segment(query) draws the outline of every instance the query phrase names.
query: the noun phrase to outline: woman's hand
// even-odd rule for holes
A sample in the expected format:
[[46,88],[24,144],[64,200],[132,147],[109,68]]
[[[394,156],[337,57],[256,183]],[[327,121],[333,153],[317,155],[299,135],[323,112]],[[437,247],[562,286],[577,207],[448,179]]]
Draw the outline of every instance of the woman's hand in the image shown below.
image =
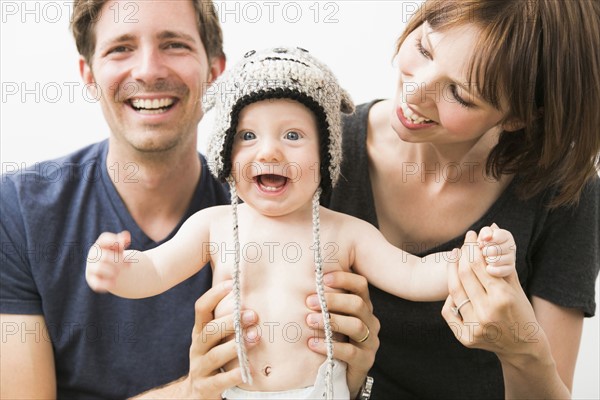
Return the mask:
[[[507,398],[516,397],[559,398],[569,397],[570,393],[558,373],[550,343],[536,316],[534,309],[519,283],[516,271],[504,278],[492,276],[486,272],[486,263],[474,232],[468,232],[459,255],[455,253],[457,260],[448,264],[448,275],[449,295],[442,309],[443,316],[459,341],[466,347],[482,349],[493,352],[499,357],[503,370]],[[575,364],[571,368],[571,375]]]
[[[348,363],[347,378],[351,399],[355,398],[366,378],[368,371],[372,367],[379,344],[378,334],[380,329],[380,323],[373,313],[373,307],[369,298],[368,285],[365,278],[354,273],[338,271],[324,275],[324,283],[327,287],[342,290],[347,293],[340,293],[326,292],[325,296],[330,314],[332,330],[348,337],[350,342],[335,342],[333,357]],[[317,336],[309,339],[308,345],[315,352],[326,355],[327,351],[324,341],[323,324],[317,295],[313,294],[307,298],[307,306],[315,312],[307,315],[307,324],[313,329],[317,323],[320,330]]]
[[[486,272],[487,265],[477,242],[477,235],[473,232],[468,232],[456,261],[449,263],[448,272],[449,295],[442,309],[443,316],[461,343],[467,347],[483,349],[494,352],[500,357],[527,353],[542,339],[544,334],[540,328],[533,309],[521,287],[516,272],[504,278],[492,276]],[[460,312],[456,312],[456,306],[460,306]]]

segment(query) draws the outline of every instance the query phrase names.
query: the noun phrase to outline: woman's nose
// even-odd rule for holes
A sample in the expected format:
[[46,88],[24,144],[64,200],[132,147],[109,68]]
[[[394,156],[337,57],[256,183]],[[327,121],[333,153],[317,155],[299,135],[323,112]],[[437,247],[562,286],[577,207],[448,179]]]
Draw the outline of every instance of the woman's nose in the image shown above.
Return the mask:
[[439,102],[443,92],[440,81],[432,71],[423,70],[414,72],[411,76],[402,76],[402,92],[406,103],[409,104],[422,105],[430,103],[435,103]]

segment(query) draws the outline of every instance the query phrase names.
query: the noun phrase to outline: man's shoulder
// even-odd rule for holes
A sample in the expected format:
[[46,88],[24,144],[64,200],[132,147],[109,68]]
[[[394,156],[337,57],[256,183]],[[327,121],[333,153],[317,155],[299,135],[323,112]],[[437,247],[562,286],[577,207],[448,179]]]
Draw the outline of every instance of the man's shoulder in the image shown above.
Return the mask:
[[2,201],[11,204],[18,203],[24,200],[33,201],[40,199],[46,202],[56,198],[61,198],[65,192],[71,193],[80,192],[81,187],[96,183],[101,179],[99,166],[101,158],[106,150],[107,142],[103,141],[85,147],[74,152],[59,158],[37,162],[24,168],[5,168],[0,180],[2,191]]

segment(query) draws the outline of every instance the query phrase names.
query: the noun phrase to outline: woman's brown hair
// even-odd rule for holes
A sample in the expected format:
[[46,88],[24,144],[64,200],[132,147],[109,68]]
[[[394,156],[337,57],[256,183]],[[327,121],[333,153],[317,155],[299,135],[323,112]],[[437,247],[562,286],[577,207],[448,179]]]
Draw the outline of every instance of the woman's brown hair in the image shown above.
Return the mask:
[[398,50],[408,34],[427,21],[433,30],[440,31],[467,24],[474,24],[481,30],[469,69],[468,80],[487,102],[500,109],[501,98],[508,104],[505,121],[519,121],[524,127],[514,132],[502,131],[497,144],[489,154],[486,167],[487,173],[497,178],[503,174],[518,174],[522,182],[518,191],[523,198],[529,198],[550,188],[558,192],[549,205],[553,207],[576,204],[587,181],[597,174],[600,167],[600,2],[587,0],[427,0],[410,20],[404,33],[398,40]]

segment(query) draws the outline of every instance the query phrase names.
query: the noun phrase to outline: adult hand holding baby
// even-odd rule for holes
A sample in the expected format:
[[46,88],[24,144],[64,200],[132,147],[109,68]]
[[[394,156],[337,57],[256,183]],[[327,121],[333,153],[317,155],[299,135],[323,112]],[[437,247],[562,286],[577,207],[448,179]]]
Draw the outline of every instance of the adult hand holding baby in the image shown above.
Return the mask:
[[[548,302],[534,297],[531,304],[520,284],[516,271],[504,278],[491,275],[484,255],[488,249],[479,247],[477,234],[471,230],[466,234],[464,244],[461,249],[460,256],[448,263],[448,273],[449,295],[442,309],[442,315],[457,338],[466,347],[486,350],[496,354],[501,362],[506,382],[510,383],[506,388],[507,399],[513,395],[523,396],[522,388],[530,388],[531,394],[540,392],[538,385],[527,385],[523,380],[529,379],[521,372],[531,365],[545,365],[544,382],[560,382],[554,359],[558,356],[551,353],[550,341],[534,311],[535,306],[547,307]],[[560,387],[548,387],[548,396],[558,390],[564,393],[564,398],[571,397],[566,385]]]
[[[242,384],[242,378],[240,366],[225,372],[220,369],[237,357],[236,340],[231,340],[221,343],[224,338],[234,332],[233,314],[228,314],[214,320],[214,311],[217,306],[230,292],[232,288],[232,281],[228,280],[215,285],[196,301],[195,308],[195,324],[192,331],[192,344],[190,348],[190,368],[189,373],[183,380],[182,398],[221,399],[221,394],[227,389]],[[244,329],[258,323],[258,318],[255,312],[246,309],[242,314],[241,322]],[[259,335],[245,331],[244,337],[246,349],[249,350],[259,342]]]

